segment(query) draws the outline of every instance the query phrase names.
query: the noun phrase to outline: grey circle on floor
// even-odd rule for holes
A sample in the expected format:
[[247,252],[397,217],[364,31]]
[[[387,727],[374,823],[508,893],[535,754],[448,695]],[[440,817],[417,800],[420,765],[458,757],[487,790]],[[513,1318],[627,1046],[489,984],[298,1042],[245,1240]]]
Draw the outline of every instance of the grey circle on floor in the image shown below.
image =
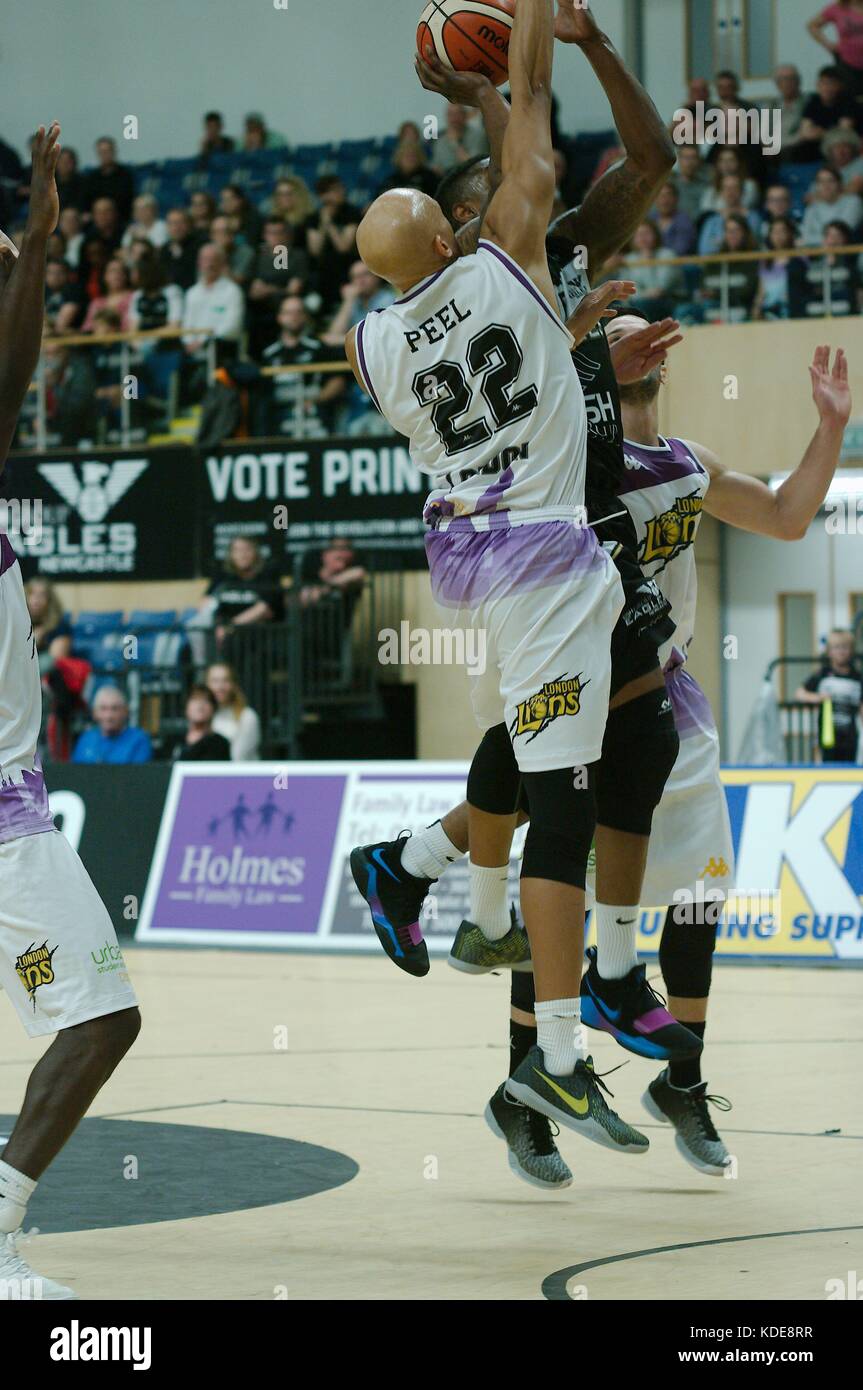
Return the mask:
[[[111,1119],[86,1118],[43,1177],[28,1209],[25,1225],[49,1234],[145,1224],[213,1215],[298,1200],[339,1187],[357,1176],[358,1163],[343,1153],[312,1144],[269,1135],[178,1124]],[[15,1118],[0,1115],[0,1135],[9,1136]]]

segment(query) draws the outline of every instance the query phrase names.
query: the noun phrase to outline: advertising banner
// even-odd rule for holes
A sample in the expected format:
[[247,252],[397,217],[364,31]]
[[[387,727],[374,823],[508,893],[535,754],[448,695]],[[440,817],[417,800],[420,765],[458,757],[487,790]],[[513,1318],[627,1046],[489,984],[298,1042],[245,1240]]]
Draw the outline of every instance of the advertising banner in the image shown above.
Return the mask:
[[[175,766],[138,931],[141,940],[324,950],[379,950],[368,909],[353,883],[347,857],[354,846],[396,837],[401,830],[430,824],[464,798],[467,770],[465,763],[337,763]],[[723,771],[738,864],[738,894],[727,903],[716,948],[720,956],[799,961],[863,961],[863,769],[729,769]],[[432,954],[445,954],[468,906],[467,861],[452,865],[430,894],[423,911],[423,929]],[[664,905],[642,909],[638,947],[646,955],[657,953],[665,912]],[[525,831],[516,837],[510,871],[512,899],[517,902],[519,859]]]

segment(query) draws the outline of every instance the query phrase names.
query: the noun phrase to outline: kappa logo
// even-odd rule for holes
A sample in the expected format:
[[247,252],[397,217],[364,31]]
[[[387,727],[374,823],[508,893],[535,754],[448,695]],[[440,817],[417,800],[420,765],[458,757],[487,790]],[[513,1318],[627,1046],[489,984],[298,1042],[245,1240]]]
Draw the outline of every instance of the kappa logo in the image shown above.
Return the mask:
[[712,856],[700,875],[701,879],[725,877],[730,873],[730,868],[722,856],[718,860]]
[[588,683],[579,675],[574,678],[563,677],[544,684],[541,690],[518,705],[516,716],[509,729],[513,738],[528,734],[527,743],[531,742],[557,718],[577,716],[581,707],[582,691]]
[[121,460],[111,463],[88,461],[80,465],[80,476],[77,466],[71,463],[47,464],[40,466],[39,471],[54,488],[68,505],[74,509],[85,523],[99,523],[148,468],[147,459],[134,460]]
[[639,551],[638,560],[644,565],[661,559],[664,566],[683,551],[693,544],[703,507],[703,498],[698,490],[686,496],[677,499],[673,507],[647,522],[646,532]]
[[625,466],[628,470],[633,471],[641,469],[646,466],[640,459],[628,453],[624,452],[624,460]]
[[37,1007],[36,994],[40,987],[52,984],[56,978],[52,961],[58,947],[49,949],[47,941],[37,948],[34,943],[15,961],[15,969],[30,998],[35,1013]]

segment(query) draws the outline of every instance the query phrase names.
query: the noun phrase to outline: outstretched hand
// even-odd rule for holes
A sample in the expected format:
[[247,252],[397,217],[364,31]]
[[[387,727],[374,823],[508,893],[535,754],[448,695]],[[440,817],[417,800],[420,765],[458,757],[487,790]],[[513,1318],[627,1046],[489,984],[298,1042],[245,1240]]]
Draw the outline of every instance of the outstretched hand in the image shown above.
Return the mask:
[[678,332],[679,322],[669,317],[654,323],[646,324],[644,329],[620,338],[610,344],[611,355],[618,383],[622,385],[630,384],[641,380],[666,360],[668,351],[682,341],[683,335]]
[[32,171],[27,228],[28,233],[48,238],[56,227],[59,217],[59,201],[55,176],[56,166],[60,151],[59,139],[60,127],[56,121],[51,123],[47,131],[41,125],[34,138],[32,150]]
[[589,8],[578,4],[575,0],[558,0],[558,12],[555,19],[554,34],[559,41],[567,43],[583,44],[599,37],[600,31]]
[[612,301],[625,299],[636,293],[637,288],[634,282],[621,280],[610,280],[585,295],[574,312],[567,321],[567,326],[577,345],[584,340],[602,319],[616,317],[617,310],[610,307]]
[[493,87],[491,81],[482,74],[474,72],[458,72],[446,67],[435,54],[429,54],[426,58],[418,53],[415,57],[415,68],[420,82],[423,87],[444,97],[452,103],[471,107],[479,107],[483,90]]
[[843,349],[837,351],[831,373],[830,366],[830,346],[821,346],[816,349],[810,371],[814,401],[822,422],[845,426],[850,418],[852,403],[848,375],[848,365]]

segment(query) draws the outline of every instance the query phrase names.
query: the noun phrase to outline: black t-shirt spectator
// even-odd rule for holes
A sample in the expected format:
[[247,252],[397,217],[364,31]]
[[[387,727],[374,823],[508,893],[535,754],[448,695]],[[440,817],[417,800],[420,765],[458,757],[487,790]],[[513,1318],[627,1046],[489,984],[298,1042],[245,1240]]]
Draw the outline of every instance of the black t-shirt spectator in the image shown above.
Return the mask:
[[[331,375],[310,372],[302,374],[286,374],[270,378],[270,389],[262,406],[263,419],[258,423],[265,434],[292,436],[297,433],[298,401],[301,392],[308,396],[319,391]],[[338,350],[326,347],[320,340],[311,335],[304,335],[294,347],[288,346],[280,339],[265,350],[262,356],[263,366],[300,366],[339,360]],[[308,402],[304,412],[305,433],[310,437],[323,436],[332,421],[323,417],[317,403]]]
[[229,624],[239,615],[261,601],[267,604],[277,621],[283,616],[283,598],[278,573],[272,567],[265,567],[254,577],[244,578],[226,573],[216,578],[207,590],[207,595],[217,599],[215,618],[218,624]]
[[159,256],[168,281],[186,291],[197,282],[197,260],[201,242],[196,236],[191,235],[181,243],[168,242],[159,250]]
[[[338,252],[329,237],[325,236],[320,256],[313,258],[313,264],[317,267],[319,290],[325,305],[331,305],[338,302],[341,286],[348,278],[348,273],[356,258],[356,246],[352,246],[346,253]],[[346,201],[333,211],[332,221],[338,228],[359,224],[361,217],[359,210]],[[305,232],[311,229],[316,230],[320,228],[320,213],[314,213],[305,224]]]
[[795,257],[788,266],[788,292],[790,317],[795,318],[856,315],[859,311],[860,276],[855,256],[837,256],[831,265],[827,265],[827,257],[811,258]]
[[[863,699],[863,673],[854,663],[847,672],[838,672],[826,662],[821,668],[806,680],[803,687],[808,691],[828,697],[832,703],[835,743],[832,748],[825,748],[822,743],[822,755],[826,761],[855,762],[857,755],[858,731],[857,720]],[[823,722],[819,727],[823,731]]]
[[184,742],[175,748],[173,756],[175,761],[231,761],[231,749],[228,740],[218,733],[211,732],[192,744]]
[[98,198],[107,197],[113,199],[117,207],[121,221],[125,224],[130,220],[134,193],[134,179],[131,170],[118,163],[106,172],[100,167],[92,170],[84,176],[84,210],[89,211]]
[[[803,118],[812,121],[820,130],[827,131],[836,127],[843,118],[850,118],[855,124],[855,129],[860,118],[858,104],[850,97],[843,94],[831,105],[827,105],[818,94],[813,94],[808,100],[803,110]],[[822,141],[820,136],[817,140],[800,142],[795,148],[795,162],[817,162],[822,158],[821,145]]]
[[57,188],[61,212],[70,206],[82,212],[85,208],[87,194],[84,178],[79,172],[75,171],[66,179],[57,179]]
[[78,325],[83,317],[86,306],[86,297],[82,288],[71,281],[59,289],[51,290],[46,287],[45,306],[46,314],[52,321],[66,304],[73,303],[77,310],[74,321],[74,326]]
[[431,169],[427,167],[421,167],[408,175],[401,173],[397,170],[382,184],[379,190],[381,194],[393,189],[410,187],[433,197],[440,181],[439,176]]

